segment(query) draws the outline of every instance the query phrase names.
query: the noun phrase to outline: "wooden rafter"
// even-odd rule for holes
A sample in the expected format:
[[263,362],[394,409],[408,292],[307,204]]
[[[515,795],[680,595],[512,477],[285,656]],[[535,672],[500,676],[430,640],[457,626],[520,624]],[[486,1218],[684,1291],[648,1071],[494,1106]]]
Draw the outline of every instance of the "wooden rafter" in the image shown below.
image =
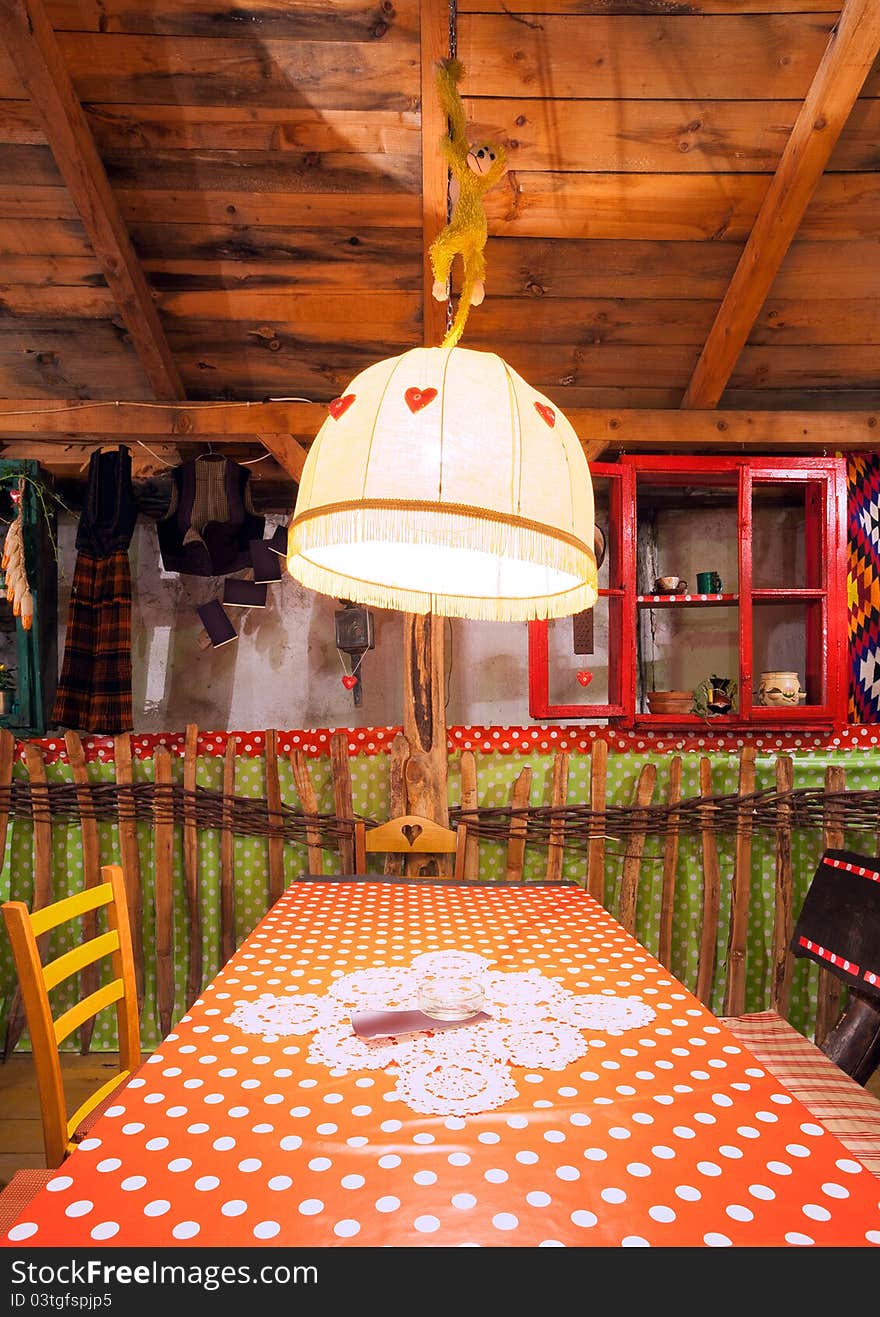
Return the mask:
[[307,451],[302,446],[290,433],[280,434],[261,433],[260,440],[282,468],[298,483],[300,479],[307,455]]
[[718,311],[682,401],[681,408],[712,408],[718,403],[843,128],[880,48],[880,0],[846,0],[757,216],[756,221]]
[[54,33],[41,0],[0,0],[0,35],[40,118],[49,144],[140,361],[157,397],[164,399],[183,398],[184,391],[144,274],[136,255]]

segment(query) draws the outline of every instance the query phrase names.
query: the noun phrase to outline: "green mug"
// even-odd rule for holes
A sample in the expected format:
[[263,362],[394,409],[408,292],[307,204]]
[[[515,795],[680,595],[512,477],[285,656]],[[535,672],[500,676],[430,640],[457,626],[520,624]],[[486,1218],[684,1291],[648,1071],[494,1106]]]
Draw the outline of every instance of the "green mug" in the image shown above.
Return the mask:
[[711,571],[697,573],[696,578],[697,594],[714,594],[721,593],[722,589],[722,581],[720,576],[717,572]]

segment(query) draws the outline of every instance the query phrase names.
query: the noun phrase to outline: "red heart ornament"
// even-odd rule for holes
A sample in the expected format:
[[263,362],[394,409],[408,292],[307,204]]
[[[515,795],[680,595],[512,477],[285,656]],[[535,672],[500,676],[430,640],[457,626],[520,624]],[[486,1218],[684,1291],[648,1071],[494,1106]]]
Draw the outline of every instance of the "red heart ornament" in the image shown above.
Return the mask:
[[581,670],[576,673],[578,682],[585,688],[592,681],[593,675],[591,671]]
[[355,400],[356,395],[352,394],[348,394],[336,398],[328,404],[328,410],[333,419],[337,420],[345,413]]
[[437,395],[437,388],[428,388],[423,390],[415,387],[411,387],[405,391],[405,400],[409,408],[413,414],[421,410],[432,402]]
[[551,429],[555,426],[556,414],[554,408],[535,400],[534,405],[536,411]]
[[345,674],[341,679],[343,685],[346,689],[351,690],[357,685],[358,677],[353,674]]

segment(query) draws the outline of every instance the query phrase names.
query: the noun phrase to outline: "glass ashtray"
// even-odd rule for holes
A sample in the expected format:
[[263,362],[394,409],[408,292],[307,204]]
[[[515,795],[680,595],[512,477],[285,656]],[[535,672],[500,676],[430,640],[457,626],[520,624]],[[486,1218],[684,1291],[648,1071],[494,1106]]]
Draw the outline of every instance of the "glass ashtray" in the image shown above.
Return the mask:
[[478,1014],[483,1008],[485,1001],[485,990],[479,979],[461,975],[448,976],[430,975],[423,978],[418,985],[418,1007],[423,1014],[435,1019],[449,1021],[468,1019]]

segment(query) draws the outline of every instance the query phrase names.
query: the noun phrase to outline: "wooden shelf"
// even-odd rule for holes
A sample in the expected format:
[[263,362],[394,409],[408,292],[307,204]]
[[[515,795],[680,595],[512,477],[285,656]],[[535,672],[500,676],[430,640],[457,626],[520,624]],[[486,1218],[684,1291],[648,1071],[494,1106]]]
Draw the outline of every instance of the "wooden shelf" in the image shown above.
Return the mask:
[[684,593],[672,595],[636,595],[636,602],[638,606],[652,608],[656,607],[707,606],[724,606],[737,605],[740,595],[731,593],[709,594]]

